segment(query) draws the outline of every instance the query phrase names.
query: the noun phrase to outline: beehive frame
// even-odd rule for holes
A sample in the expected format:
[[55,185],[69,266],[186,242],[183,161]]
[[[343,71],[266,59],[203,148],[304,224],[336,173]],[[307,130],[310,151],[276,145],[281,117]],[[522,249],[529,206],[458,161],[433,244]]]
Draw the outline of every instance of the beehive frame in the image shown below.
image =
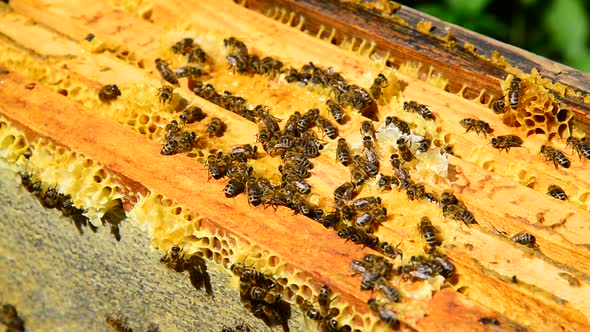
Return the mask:
[[[68,94],[68,98],[89,109],[94,109],[98,115],[90,115],[85,119],[75,118],[88,125],[89,128],[91,121],[101,121],[102,117],[111,118],[126,126],[134,128],[138,132],[151,139],[159,141],[164,124],[174,115],[170,111],[161,112],[161,108],[157,102],[155,91],[159,84],[153,77],[147,76],[141,69],[129,69],[129,63],[135,64],[144,60],[142,66],[150,66],[151,62],[137,55],[149,49],[148,55],[167,55],[169,44],[186,35],[187,31],[183,31],[184,28],[168,28],[171,21],[165,20],[174,17],[167,14],[150,18],[155,21],[156,26],[139,20],[133,29],[152,31],[155,36],[159,31],[172,31],[161,35],[166,37],[146,48],[140,40],[128,45],[128,49],[120,47],[125,39],[110,40],[107,43],[113,43],[115,52],[101,53],[101,47],[94,48],[96,45],[88,45],[83,40],[86,36],[85,33],[72,29],[72,27],[64,28],[60,31],[74,38],[75,42],[65,38],[57,38],[52,31],[47,32],[41,26],[28,26],[22,14],[30,15],[50,26],[56,26],[46,18],[37,17],[26,8],[34,8],[34,3],[17,3],[13,5],[17,13],[8,13],[5,16],[10,24],[5,25],[5,33],[13,33],[18,29],[30,29],[34,36],[39,36],[39,38],[50,36],[62,44],[64,54],[81,49],[100,53],[96,56],[82,55],[77,58],[78,61],[68,60],[68,55],[50,55],[58,63],[65,61],[68,63],[68,68],[77,68],[64,70],[56,66],[46,68],[42,61],[35,59],[29,52],[25,52],[14,45],[5,44],[4,47],[8,51],[14,52],[9,57],[14,62],[8,63],[8,68],[17,68],[17,71],[23,71],[28,80],[13,74],[7,74],[15,89],[30,84],[29,80],[39,81],[55,91]],[[128,201],[131,216],[138,220],[166,219],[165,216],[169,210],[180,217],[172,217],[175,224],[183,224],[165,236],[160,233],[154,236],[155,242],[154,245],[164,252],[173,244],[185,241],[183,238],[190,234],[199,240],[192,244],[184,243],[185,250],[190,253],[200,253],[213,261],[225,266],[234,261],[253,256],[256,257],[249,245],[238,246],[242,249],[232,247],[232,241],[215,241],[215,235],[219,230],[215,230],[218,221],[208,221],[212,215],[208,216],[207,219],[201,219],[157,194],[150,194],[145,190],[152,191],[162,185],[156,181],[151,186],[142,180],[141,185],[135,183],[136,179],[127,177],[130,175],[126,170],[124,173],[115,158],[110,163],[104,162],[110,170],[114,167],[115,173],[122,173],[124,175],[119,179],[121,184],[113,187],[122,186],[105,194],[109,201],[124,197]],[[524,185],[531,185],[538,191],[526,192],[539,200],[544,194],[540,188],[546,187],[545,184],[556,183],[567,187],[573,201],[579,201],[580,206],[587,208],[587,193],[585,191],[589,187],[584,185],[582,166],[572,169],[568,176],[580,180],[579,184],[573,187],[554,174],[548,173],[552,166],[548,164],[544,166],[540,161],[539,165],[534,165],[532,171],[528,168],[524,171],[524,166],[519,166],[519,162],[513,163],[514,151],[507,156],[492,155],[490,150],[476,145],[471,151],[468,144],[471,140],[458,135],[440,136],[443,143],[455,143],[456,153],[467,161],[488,170],[493,170],[496,174],[479,173],[471,170],[474,167],[453,157],[450,158],[452,164],[458,165],[457,167],[468,169],[466,172],[482,175],[479,178],[460,179],[455,183],[455,189],[465,186],[468,188],[470,183],[485,183],[489,177],[497,184],[512,185],[515,181]],[[514,233],[523,229],[529,230],[537,235],[541,248],[548,248],[548,251],[543,251],[543,256],[539,256],[533,252],[533,259],[539,268],[544,267],[547,270],[555,271],[556,276],[562,267],[556,269],[554,263],[568,261],[570,267],[578,265],[572,262],[584,260],[585,254],[566,244],[566,254],[556,249],[564,249],[564,244],[557,238],[560,235],[572,243],[584,243],[581,240],[582,233],[576,234],[578,229],[583,229],[584,213],[575,205],[567,205],[565,214],[562,209],[558,214],[549,208],[539,212],[543,218],[544,225],[553,224],[554,228],[538,229],[532,226],[517,225],[509,221],[500,221],[498,224],[488,222],[496,214],[489,211],[475,210],[477,218],[484,227],[492,230],[496,228],[510,233]],[[8,154],[8,161],[18,164],[19,170],[23,171],[28,169],[41,176],[45,182],[55,181],[64,191],[73,191],[67,194],[74,194],[79,191],[67,186],[67,181],[63,184],[60,183],[65,180],[54,181],[56,173],[51,173],[51,169],[34,157],[25,162],[22,159],[17,163],[17,156],[28,146],[34,147],[32,156],[43,156],[43,153],[37,152],[47,148],[55,152],[47,154],[60,161],[59,156],[64,154],[78,156],[76,152],[65,152],[62,147],[55,147],[55,144],[45,140],[37,141],[38,136],[46,136],[59,142],[58,145],[64,145],[73,150],[78,150],[88,153],[94,149],[94,144],[78,145],[74,136],[57,135],[55,133],[48,133],[38,127],[18,136],[18,134],[10,133],[5,135],[12,137],[2,141],[6,143],[6,151],[13,151],[8,142],[16,142],[17,152],[15,154]],[[292,280],[298,280],[307,286],[296,286],[292,295],[287,294],[286,299],[296,301],[295,294],[302,298],[313,298],[313,295],[324,281],[334,286],[333,282],[339,278],[350,278],[350,280],[358,280],[345,274],[347,263],[345,260],[341,265],[341,276],[332,276],[331,281],[311,279],[309,276],[294,277],[296,274],[293,266],[300,268],[305,264],[314,264],[314,268],[304,268],[304,270],[315,271],[316,265],[321,265],[322,262],[296,262],[287,260],[286,263],[291,268],[283,269],[284,250],[289,245],[295,246],[304,241],[303,239],[295,238],[283,248],[275,247],[281,244],[275,243],[259,249],[269,263],[260,263],[256,266],[278,278],[289,278],[289,285],[298,285]],[[507,266],[503,273],[498,272],[497,268],[491,268],[493,263],[489,259],[486,260],[482,252],[477,248],[487,242],[496,243],[495,236],[485,231],[472,231],[470,236],[464,239],[456,239],[455,246],[448,249],[449,255],[456,257],[456,263],[461,271],[479,270],[475,274],[481,277],[482,274],[488,276],[486,280],[496,284],[498,287],[512,288],[517,286],[498,282],[496,278],[498,274],[508,276]],[[448,115],[450,117],[443,120],[443,127],[459,120],[460,118],[474,110],[480,111],[488,108],[492,98],[483,98],[479,95],[474,98],[476,102],[462,100],[461,98],[451,98],[456,104],[445,106],[436,103],[437,96],[446,101],[449,95],[443,90],[429,86],[409,76],[396,72],[397,77],[403,77],[404,82],[411,82],[403,95],[407,98],[422,100],[425,98],[417,96],[426,89],[431,96],[428,103],[434,111],[436,109],[451,109],[457,112]],[[130,83],[135,78],[142,84],[132,83],[126,86],[124,81],[119,83],[126,88],[123,88],[124,94],[131,97],[122,102],[127,104],[117,104],[107,107],[102,106],[95,97],[92,97],[100,85],[109,82],[110,76],[99,78],[106,74],[99,69],[92,72],[93,68],[109,68],[116,71],[117,66],[125,67],[125,71],[132,74],[126,76]],[[366,73],[356,74],[347,71],[346,74],[353,80],[365,86],[370,83],[375,74],[383,70],[386,59],[382,59],[382,62],[373,62],[366,57],[366,54],[352,54],[335,48],[334,62],[327,61],[326,66],[333,65],[340,59],[351,60],[363,65],[362,68],[370,68]],[[272,52],[275,46],[271,47],[275,39],[255,33],[248,34],[248,28],[236,28],[232,32],[237,34],[240,30],[249,46],[265,55],[279,56]],[[469,289],[467,294],[474,298],[483,299],[488,305],[494,303],[493,295],[483,289],[484,282],[475,283],[474,287],[470,285],[469,278],[463,278],[461,283],[454,286],[463,291]],[[352,305],[354,309],[342,317],[349,317],[344,319],[343,324],[352,321],[367,328],[369,326],[375,326],[375,317],[366,316],[367,309]],[[177,174],[162,174],[170,177],[173,183],[182,183],[181,176],[194,173],[190,164],[185,166],[181,156],[170,157],[170,166]],[[385,229],[379,232],[380,237],[395,240],[405,238],[409,229],[413,229],[412,225],[417,221],[412,219],[406,222],[401,218],[399,228]],[[199,40],[203,45],[219,45],[207,49],[217,59],[223,58],[221,45],[222,40],[227,35],[220,33],[200,35]],[[324,58],[308,50],[305,58],[289,56],[289,54],[299,54],[292,46],[284,45],[285,55],[279,55],[294,65],[299,65],[311,60],[320,64]],[[253,142],[255,130],[249,132],[234,132],[230,125],[227,133],[214,144],[227,147],[232,143],[223,137],[228,137],[239,142]],[[508,206],[508,214],[521,216],[534,223],[536,221],[539,222],[538,215],[534,210],[527,211],[513,202],[494,202],[495,206]],[[17,116],[18,103],[14,103],[7,107],[6,114],[17,122],[6,121],[5,129],[12,132],[14,127],[28,128],[25,120]],[[236,122],[244,121],[230,113],[201,100],[194,101],[208,111],[219,113],[229,122]],[[111,10],[109,6],[98,6],[93,9],[104,14],[103,11],[110,13],[106,17],[122,17],[128,20],[134,20],[134,17],[119,10]],[[348,303],[348,296],[366,298],[368,294],[358,294],[356,287],[342,288],[340,284],[338,288],[340,291],[348,291],[348,294],[340,294],[338,302]],[[81,206],[91,207],[96,204],[95,222],[100,216],[100,213],[110,206],[92,200],[82,201],[82,198],[76,200]],[[163,204],[162,214],[157,214],[157,209],[151,212],[156,215],[142,215],[141,208],[145,202],[153,202],[147,206]],[[564,311],[556,311],[557,317],[570,317],[565,319],[579,322],[584,321],[580,316],[575,316],[575,310],[566,307]],[[527,288],[519,285],[520,293],[536,292],[535,289],[543,289],[543,283],[550,280],[531,282],[535,287]],[[532,151],[541,144],[544,139],[534,136],[525,143],[526,149]],[[196,205],[197,203],[185,197],[185,204],[196,213],[207,209],[206,204]],[[113,38],[105,34],[100,34],[101,29],[107,29],[98,25],[87,31],[98,35],[94,43],[100,43],[101,38]],[[277,29],[284,33],[295,33],[288,28],[277,25],[271,21],[260,18],[270,28]],[[485,195],[468,191],[462,197],[466,201],[485,199]],[[325,178],[342,178],[342,171],[334,171],[320,168],[320,172],[331,175]],[[40,122],[43,119],[40,104],[31,104],[29,109],[33,112],[29,114],[37,114]],[[360,248],[349,248],[347,245],[347,254],[358,259],[362,256]],[[330,195],[330,188],[333,190],[333,187],[320,184],[314,186],[325,192],[319,194],[320,197]],[[300,217],[288,217],[288,219],[293,219],[293,225],[308,225],[310,221]],[[124,142],[141,146],[146,144],[143,140],[134,139],[130,135],[125,136],[129,141]],[[544,308],[553,308],[565,305],[559,298],[555,303],[543,303]],[[577,298],[568,292],[556,296],[566,298],[576,305],[581,305],[574,300]],[[521,250],[513,249],[505,254],[517,261]],[[446,238],[457,236],[460,229],[452,229],[442,235]],[[358,127],[351,125],[350,129],[343,129],[343,134],[351,137]],[[326,247],[329,248],[333,245],[339,248],[342,246],[333,233],[332,235],[334,237]],[[231,3],[220,5],[230,11],[243,10]],[[245,210],[249,208],[243,199],[231,203]],[[488,263],[469,263],[469,261],[461,257],[476,257]],[[471,254],[464,254],[467,251],[459,249],[463,243],[467,249],[467,244],[478,244],[473,246]],[[68,117],[78,111],[80,106],[72,105],[70,110],[65,111]],[[155,143],[150,143],[152,155],[158,156],[159,148]],[[266,78],[253,78],[242,79],[247,83],[250,79],[265,85]],[[89,191],[103,196],[102,184]],[[167,196],[174,197],[176,190],[168,189],[169,194],[166,195],[165,190],[154,190]],[[519,315],[527,315],[524,311],[512,314],[511,319],[520,321]],[[148,114],[133,113],[133,109],[139,105],[143,111],[147,110]],[[433,187],[436,191],[447,188],[445,184],[435,183]],[[415,203],[414,208],[419,207],[425,210],[430,209],[426,203]],[[33,89],[34,92],[41,90],[40,94],[43,98],[49,93],[40,87]],[[310,226],[317,234],[323,234],[320,225]],[[207,185],[211,190],[219,190],[220,184],[211,183]],[[483,114],[490,122],[498,120],[493,118],[494,113]],[[155,13],[164,13],[167,7],[155,7]],[[105,62],[96,66],[84,65],[96,60]],[[288,212],[280,210],[277,212],[281,218],[287,218]],[[316,43],[322,50],[327,46],[309,38],[310,43]],[[418,324],[418,328],[426,328],[428,321],[423,320]],[[419,69],[415,72],[420,73],[420,66],[407,65],[407,74],[412,67]],[[440,77],[429,72],[428,78],[434,81]],[[194,172],[202,175],[201,180],[206,177],[206,171],[202,170]],[[573,273],[583,279],[584,272],[579,270]],[[199,233],[202,229],[210,229],[208,236]],[[175,201],[184,206],[182,197],[175,197]],[[67,3],[60,4],[72,12],[76,9],[69,7]],[[508,133],[515,129],[499,127],[499,130],[504,130]],[[178,91],[179,95],[188,98],[186,91]],[[112,145],[104,150],[107,151],[117,143],[115,139],[111,140]],[[59,99],[47,99],[56,106]],[[204,155],[197,155],[197,160],[204,161]],[[229,233],[237,231],[234,228],[228,233],[223,232],[223,236],[229,236]],[[562,216],[569,218],[563,227]],[[573,258],[564,261],[564,256],[570,254]],[[151,225],[151,229],[157,232],[158,225]],[[105,127],[105,131],[101,133],[107,137],[109,130]],[[44,52],[42,47],[35,48],[36,52]],[[395,200],[402,200],[403,194],[396,196]],[[537,297],[533,296],[533,303],[539,304]],[[280,104],[280,100],[269,102],[274,105]],[[274,250],[283,254],[274,254],[276,257],[271,259]],[[56,124],[62,121],[58,118],[51,121]],[[248,237],[247,230],[243,230],[242,236]],[[269,211],[260,212],[261,215],[274,213]],[[249,96],[256,105],[256,96]],[[518,155],[526,155],[527,152],[516,152]],[[254,15],[244,10],[243,15]],[[101,157],[97,159],[102,161],[104,156],[95,151]],[[550,201],[549,205],[562,206]],[[351,313],[359,310],[360,316]],[[205,5],[202,10],[212,10]],[[203,249],[210,246],[217,250]],[[64,123],[76,123],[70,119]],[[204,130],[197,124],[196,130]],[[575,291],[578,292],[584,290],[586,286]],[[236,83],[243,78],[236,77]],[[435,294],[448,294],[448,292],[440,292]],[[407,317],[404,319],[409,322],[413,321]],[[193,26],[186,29],[199,29]],[[341,64],[342,68],[347,68],[347,65]],[[512,177],[514,180],[510,180],[504,177]],[[430,324],[437,324],[431,319]],[[122,57],[124,61],[115,60]],[[550,297],[551,302],[557,298]],[[7,100],[15,97],[7,96]],[[359,120],[353,118],[352,123]],[[219,203],[226,207],[227,203]],[[412,246],[408,246],[410,254]],[[101,144],[107,143],[101,139]],[[131,196],[129,193],[139,193]],[[556,317],[554,322],[560,322]],[[299,93],[306,93],[303,89]],[[227,85],[236,88],[236,85]],[[61,167],[54,168],[59,171]],[[456,173],[460,175],[461,169]],[[503,301],[495,302],[497,305]],[[130,206],[136,206],[132,210]],[[318,267],[321,270],[326,267]],[[33,7],[26,7],[32,4]],[[217,55],[215,49],[218,48]],[[223,84],[221,79],[219,84]],[[142,105],[138,101],[143,101]],[[127,114],[121,112],[131,112]],[[434,305],[434,301],[429,304]]]

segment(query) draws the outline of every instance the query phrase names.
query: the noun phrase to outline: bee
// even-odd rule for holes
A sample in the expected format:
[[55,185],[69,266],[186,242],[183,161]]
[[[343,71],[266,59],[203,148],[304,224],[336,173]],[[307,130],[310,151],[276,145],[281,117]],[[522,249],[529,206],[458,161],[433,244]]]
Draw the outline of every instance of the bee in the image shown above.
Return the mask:
[[181,67],[174,70],[174,75],[178,78],[183,78],[187,77],[190,79],[194,79],[198,78],[203,75],[203,73],[201,69],[194,66],[183,66],[185,67]]
[[128,326],[128,318],[119,313],[115,316],[111,315],[106,317],[106,321],[107,323],[114,331],[119,332],[131,332],[134,330]]
[[423,118],[426,120],[434,120],[435,118],[431,111],[430,111],[426,105],[420,104],[415,101],[410,101],[408,102],[404,102],[403,107],[404,110],[414,112],[418,114]]
[[344,166],[348,166],[350,164],[351,158],[351,152],[349,147],[345,139],[343,138],[338,139],[338,140],[336,152],[336,159],[341,162]]
[[244,191],[245,189],[245,184],[242,182],[236,179],[231,178],[227,184],[224,190],[226,198],[232,198],[238,195]]
[[306,167],[299,164],[293,161],[288,161],[283,165],[279,166],[279,170],[283,175],[284,178],[287,174],[292,174],[298,178],[308,178],[312,175],[311,174]]
[[179,82],[177,77],[175,73],[170,68],[166,61],[159,58],[155,60],[156,68],[160,73],[163,79],[169,83],[178,86]]
[[247,193],[248,197],[248,202],[253,206],[257,206],[261,204],[262,202],[262,193],[261,189],[258,185],[258,181],[255,177],[251,177],[247,180],[245,188],[246,188]]
[[422,199],[425,195],[426,194],[424,184],[420,183],[413,183],[408,187],[406,192],[407,196],[408,199],[412,201],[415,200]]
[[188,63],[202,63],[200,64],[207,62],[208,57],[207,56],[203,49],[198,45],[194,44],[188,53]]
[[375,285],[374,287],[379,291],[387,298],[391,301],[394,302],[399,302],[400,299],[399,292],[396,288],[389,283],[385,277],[380,277],[375,281]]
[[373,234],[370,234],[362,230],[357,230],[355,233],[351,234],[349,238],[353,243],[359,244],[369,248],[376,249],[379,243],[379,238]]
[[169,85],[163,85],[162,87],[158,89],[157,94],[159,98],[160,103],[165,104],[165,103],[169,103],[172,101],[173,95],[174,87]]
[[378,187],[382,192],[387,191],[392,189],[392,186],[399,186],[399,180],[396,178],[392,176],[386,175],[384,175],[380,173],[379,175],[379,179],[377,182]]
[[397,317],[394,312],[383,304],[381,304],[374,299],[369,299],[368,302],[369,308],[377,315],[378,315],[381,320],[392,328],[396,328],[398,322]]
[[176,54],[179,54],[184,55],[188,54],[193,46],[194,40],[191,38],[183,38],[183,39],[175,43],[171,48],[172,52]]
[[356,228],[352,226],[348,226],[348,227],[342,229],[337,233],[340,238],[344,238],[348,239],[353,235],[357,233],[358,233],[359,230]]
[[[322,320],[319,325],[319,330],[322,332],[349,332],[353,329],[348,325],[344,325],[339,328],[338,325],[338,320],[331,318],[337,316],[337,315],[331,314],[330,315]],[[337,310],[337,308],[332,308],[332,311]]]
[[224,40],[224,47],[228,49],[228,51],[243,54],[248,54],[248,51],[246,45],[241,41],[234,37],[230,37],[225,39]]
[[329,137],[330,139],[334,139],[338,136],[338,132],[336,127],[327,119],[322,116],[318,116],[317,118],[317,122],[319,126],[323,131],[325,135]]
[[257,146],[252,147],[250,144],[245,144],[241,145],[238,145],[231,148],[230,154],[229,154],[231,159],[244,162],[249,158],[253,158],[256,156],[257,150]]
[[450,191],[444,191],[441,196],[439,201],[441,205],[444,209],[445,206],[451,205],[455,205],[459,203],[459,202],[456,196]]
[[353,156],[353,163],[369,176],[369,177],[374,178],[379,174],[379,168],[378,166],[371,163],[369,161],[366,157],[358,155],[354,155],[356,156]]
[[359,215],[356,219],[355,224],[358,227],[366,227],[371,228],[374,224],[378,224],[387,217],[387,209],[384,207],[376,207]]
[[425,216],[421,218],[421,220],[418,227],[421,234],[424,238],[427,243],[432,247],[439,245],[439,242],[437,238],[437,233],[436,229],[432,224],[429,218]]
[[492,134],[493,130],[487,122],[473,118],[465,118],[459,121],[460,125],[464,127],[466,130],[466,132],[473,130],[478,134],[483,133],[485,138],[487,138],[487,134]]
[[60,195],[56,188],[54,187],[50,187],[43,191],[42,191],[38,197],[42,205],[43,206],[47,208],[53,208],[57,207],[58,204],[60,199]]
[[225,128],[225,125],[222,120],[216,117],[215,117],[211,119],[211,121],[207,127],[207,132],[210,138],[211,137],[216,136],[220,136],[223,132]]
[[191,106],[182,111],[182,112],[179,117],[180,120],[182,124],[190,124],[199,121],[201,121],[206,115],[202,110],[200,107],[195,106]]
[[427,201],[433,204],[437,204],[439,203],[439,199],[438,198],[435,194],[431,193],[425,193],[424,197],[425,197]]
[[213,178],[217,180],[218,180],[224,176],[225,176],[226,172],[226,167],[225,163],[222,162],[222,156],[223,156],[222,152],[219,152],[217,156],[213,154],[210,154],[207,158],[207,164],[209,176],[209,178]]
[[323,318],[322,315],[319,310],[316,309],[310,301],[306,300],[302,303],[301,307],[302,311],[306,314],[307,317],[313,320],[320,320]]
[[390,244],[387,242],[381,242],[380,246],[379,246],[382,253],[386,256],[390,258],[394,259],[398,256],[401,256],[402,254],[401,250],[398,249],[399,243],[398,246],[394,247]]
[[512,81],[508,90],[508,99],[510,106],[513,110],[516,110],[518,106],[519,102],[522,85],[521,79],[517,77],[514,77]]
[[398,144],[398,149],[400,152],[401,157],[404,161],[409,162],[413,160],[415,158],[409,147],[408,142],[411,140],[408,138],[406,139],[402,137],[396,141],[397,146]]
[[318,297],[318,302],[320,309],[320,313],[325,317],[327,316],[330,310],[331,295],[332,293],[331,289],[326,285],[325,285],[321,287]]
[[80,215],[83,214],[84,210],[76,207],[73,202],[70,195],[66,195],[62,196],[58,205],[57,208],[66,216]]
[[434,262],[440,266],[439,272],[437,272],[443,276],[443,277],[447,278],[451,276],[455,273],[455,267],[453,263],[449,261],[448,257],[445,255],[441,254],[437,251],[432,252],[432,262]]
[[459,204],[451,204],[444,206],[443,204],[443,216],[451,216],[453,219],[461,221],[467,225],[476,224],[477,223],[472,213],[462,204],[458,203]]
[[525,245],[531,247],[536,247],[536,239],[534,235],[524,232],[520,232],[511,237],[512,241],[522,245]]
[[363,153],[368,161],[370,163],[376,166],[380,165],[379,164],[379,157],[373,144],[373,139],[369,136],[364,136],[363,139]]
[[289,183],[292,184],[296,191],[297,191],[302,194],[307,195],[311,193],[311,186],[306,182],[298,176],[291,173],[287,173],[283,175],[283,182]]
[[388,86],[388,81],[386,77],[382,74],[380,73],[375,79],[373,83],[370,88],[371,96],[372,94],[373,99],[378,100],[379,100],[382,95],[382,89]]
[[410,125],[406,122],[397,117],[393,116],[387,116],[385,120],[385,125],[388,126],[392,124],[399,129],[399,131],[403,133],[403,134],[410,135],[411,131],[410,129]]
[[299,132],[304,132],[308,130],[315,122],[318,118],[319,114],[319,109],[315,108],[312,108],[302,115],[297,124],[297,128]]
[[352,183],[356,186],[361,186],[365,181],[369,179],[369,177],[365,171],[361,169],[358,165],[354,164],[353,164],[350,170],[350,174]]
[[339,224],[341,221],[341,214],[337,211],[336,211],[323,216],[321,221],[322,225],[326,228],[331,228],[336,229]]
[[548,190],[547,194],[557,199],[565,201],[566,199],[567,201],[567,196],[564,190],[560,187],[556,185],[550,185],[548,188]]
[[399,188],[402,189],[406,189],[411,186],[413,182],[410,177],[408,170],[404,167],[400,167],[400,168],[394,170],[395,175],[399,181]]
[[521,147],[523,143],[523,141],[520,137],[513,135],[502,135],[504,136],[500,136],[493,138],[492,137],[491,143],[492,147],[493,147],[500,150],[500,153],[504,148],[508,153],[510,149],[510,148],[517,147]]
[[363,137],[371,137],[371,138],[375,136],[375,129],[371,121],[366,120],[361,123],[360,132]]
[[233,179],[235,179],[245,183],[250,176],[253,171],[253,167],[249,166],[246,162],[235,162],[228,164],[226,171],[227,176]]
[[572,147],[572,148],[579,156],[581,161],[581,159],[583,155],[586,159],[590,159],[590,145],[584,142],[584,139],[581,139],[571,136],[567,138],[567,145]]
[[266,302],[264,303],[270,304],[274,304],[280,300],[280,295],[275,294],[275,293],[261,287],[255,286],[250,289],[250,296],[252,300]]
[[424,137],[418,141],[418,147],[416,151],[422,153],[423,153],[427,152],[430,147],[431,143],[431,141],[429,138],[425,137]]
[[393,168],[396,169],[400,169],[402,164],[402,162],[400,158],[399,154],[392,154],[390,157],[390,162]]
[[354,210],[359,211],[364,211],[374,206],[379,205],[381,204],[382,200],[380,197],[368,196],[369,197],[364,197],[356,199],[351,204]]
[[161,152],[162,155],[169,155],[186,152],[191,150],[197,137],[194,132],[181,132],[178,136],[172,138],[172,139],[168,140],[166,144],[162,147]]
[[270,115],[268,107],[261,105],[257,105],[254,110],[254,112],[258,118],[258,122],[259,126],[262,126],[268,130],[273,133],[277,132],[280,130],[278,122],[282,120]]
[[307,157],[303,154],[299,152],[293,151],[286,151],[282,156],[281,154],[281,159],[284,161],[290,161],[296,164],[301,167],[303,167],[307,169],[312,169],[313,165]]
[[334,199],[336,202],[343,201],[349,201],[353,198],[355,194],[355,190],[356,186],[351,182],[346,182],[341,185],[335,189],[334,194]]
[[121,96],[121,92],[117,85],[113,84],[109,84],[101,87],[98,94],[99,100],[104,103],[109,103],[115,100],[120,96]]
[[500,99],[496,99],[492,104],[492,110],[497,114],[502,114],[506,112],[508,108],[504,100]]
[[6,324],[6,332],[23,332],[26,330],[24,320],[18,316],[18,313],[15,307],[11,304],[4,304],[0,309],[0,323]]
[[343,109],[337,103],[330,99],[328,100],[327,100],[326,104],[328,107],[329,112],[334,119],[337,123],[342,124],[344,119],[345,113]]
[[544,157],[546,161],[553,161],[555,168],[558,169],[558,165],[564,168],[569,168],[571,163],[569,159],[565,156],[563,152],[548,145],[543,145],[540,150],[540,154]]

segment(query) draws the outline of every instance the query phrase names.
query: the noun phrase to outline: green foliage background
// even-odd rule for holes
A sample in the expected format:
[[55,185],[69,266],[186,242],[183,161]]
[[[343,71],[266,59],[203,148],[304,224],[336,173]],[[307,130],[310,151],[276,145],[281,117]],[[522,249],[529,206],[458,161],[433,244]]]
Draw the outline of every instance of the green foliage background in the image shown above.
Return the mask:
[[519,47],[586,72],[590,72],[590,37],[588,29],[590,24],[589,19],[590,3],[585,0],[504,0],[500,1],[484,0],[417,0],[415,1],[397,1],[403,4],[412,7],[448,22],[456,24],[499,40]]

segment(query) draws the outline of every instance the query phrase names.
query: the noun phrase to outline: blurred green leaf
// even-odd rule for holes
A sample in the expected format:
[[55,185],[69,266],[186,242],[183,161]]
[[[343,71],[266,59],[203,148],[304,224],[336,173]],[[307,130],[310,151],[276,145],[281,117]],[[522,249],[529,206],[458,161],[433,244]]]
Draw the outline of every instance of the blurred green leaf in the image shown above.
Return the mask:
[[587,49],[585,53],[585,54],[579,57],[572,59],[570,64],[569,65],[580,70],[581,71],[588,73],[590,73],[590,51],[589,53]]
[[537,3],[537,0],[523,0],[519,1],[525,6],[529,6],[533,5]]
[[461,12],[475,15],[482,12],[485,7],[489,4],[490,0],[445,0],[449,7],[449,10]]
[[573,59],[582,56],[585,51],[587,38],[588,20],[583,4],[580,0],[554,0],[550,7],[548,8],[544,23],[546,28],[552,37],[557,46],[561,48],[568,59]]

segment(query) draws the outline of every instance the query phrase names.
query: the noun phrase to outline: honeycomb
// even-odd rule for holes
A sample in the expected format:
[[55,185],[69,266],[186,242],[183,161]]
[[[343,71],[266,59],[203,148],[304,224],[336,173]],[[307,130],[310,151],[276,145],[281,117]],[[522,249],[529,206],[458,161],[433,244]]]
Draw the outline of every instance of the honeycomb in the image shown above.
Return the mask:
[[[226,267],[235,262],[242,262],[276,279],[290,302],[297,303],[318,297],[309,280],[298,271],[292,270],[275,254],[212,226],[203,218],[155,192],[148,192],[133,199],[135,203],[129,213],[130,219],[145,227],[154,240],[154,247],[165,253],[174,245],[179,245],[187,256],[199,256]],[[118,122],[153,140],[164,143],[164,126],[177,116],[176,112],[190,102],[180,91],[169,106],[159,103],[155,84],[135,83],[120,85],[125,98],[107,106],[100,104],[96,97],[96,91],[74,77],[62,76],[55,70],[29,59],[25,65],[39,71],[26,73],[31,77],[38,79],[104,117]],[[35,172],[46,182],[57,185],[67,193],[79,191],[75,205],[90,207],[88,212],[96,222],[106,208],[121,198],[127,198],[123,188],[117,187],[116,178],[100,166],[77,154],[43,141],[33,144],[32,157],[18,159],[19,170]],[[208,33],[199,35],[194,39],[216,60],[209,69],[214,73],[203,80],[214,85],[219,92],[226,90],[246,98],[250,109],[259,104],[272,107],[272,114],[285,120],[293,111],[319,107],[322,115],[330,117],[324,105],[331,92],[318,86],[286,84],[283,76],[272,79],[228,73],[222,41],[223,36]],[[408,136],[416,160],[411,166],[417,179],[430,183],[445,180],[449,175],[449,159],[441,150],[450,140],[434,122],[426,121],[417,114],[402,111],[403,102],[409,101],[401,97],[401,83],[391,68],[377,66],[367,71],[365,77],[354,83],[368,88],[379,70],[386,75],[390,83],[379,103],[384,114],[394,114],[410,124],[413,133]],[[387,193],[386,208],[394,210],[403,205],[412,210],[411,214],[404,211],[393,217],[397,226],[405,233],[416,227],[412,216],[422,214],[437,218],[434,224],[443,230],[444,239],[453,239],[461,230],[446,223],[445,228],[427,201],[409,204],[404,192]],[[423,283],[402,282],[400,289],[405,298],[428,299],[443,286],[443,279],[436,277]],[[339,322],[368,330],[380,330],[374,315],[360,315],[337,298],[333,301],[345,317]],[[376,135],[382,155],[386,156],[395,151],[395,142],[404,135],[395,127],[379,125]],[[407,63],[400,72],[423,79],[446,90],[448,82],[430,67],[426,75],[420,63]],[[362,118],[349,106],[349,123],[341,128],[356,154],[362,152],[362,141],[356,130]],[[257,176],[266,175],[275,183],[280,182],[280,175],[277,171],[278,158],[261,158],[251,162]],[[394,306],[396,313],[407,322],[415,322],[425,313],[424,301]],[[204,162],[206,156],[217,151],[226,151],[233,144],[223,138],[213,142],[199,141],[196,160]],[[183,61],[168,51],[170,42],[191,34],[187,32],[174,32],[162,37],[161,55],[176,67]],[[77,187],[63,179],[64,175],[56,168],[85,169],[78,173],[82,179],[93,179]],[[331,194],[330,190],[313,194],[308,200],[315,205],[329,210],[332,205],[324,198]],[[402,246],[408,257],[423,253],[423,241],[412,241]],[[417,144],[426,133],[431,133],[434,147],[425,153],[416,152]],[[540,108],[535,98],[525,98],[530,93],[539,93],[531,83],[523,86],[523,104]],[[494,170],[494,159],[482,151],[482,155],[473,157],[475,163],[486,169]],[[561,130],[563,123],[549,125],[548,116],[543,113],[546,133],[553,129],[561,136],[569,127],[571,117],[564,123],[569,126]],[[360,53],[368,43],[364,41],[356,49],[357,39],[347,38],[340,46]],[[376,195],[385,197],[374,182],[364,187],[358,196]],[[519,172],[515,180],[524,185],[532,185],[535,181],[536,174]],[[335,153],[335,142],[327,141],[321,158],[331,158]],[[204,137],[205,126],[202,122],[185,127]],[[250,133],[242,133],[240,143],[255,143],[255,129]],[[478,95],[463,87],[459,91],[460,96],[474,96],[480,103],[484,92]],[[382,238],[390,238],[391,230],[384,228],[375,233]],[[55,76],[63,78],[43,81],[47,77]],[[518,113],[510,120],[518,124]],[[16,67],[22,68],[24,63],[11,63]],[[587,199],[587,193],[583,193],[580,199]],[[521,126],[526,126],[527,114]],[[227,136],[238,136],[230,131]],[[15,58],[23,57],[18,51]],[[333,174],[342,175],[340,169]],[[554,122],[560,120],[557,113]],[[420,235],[409,232],[416,238]],[[521,170],[526,166],[519,164]]]
[[[574,114],[570,110],[561,108],[551,93],[544,87],[538,83],[539,77],[531,75],[522,79],[522,86],[518,106],[514,111],[509,105],[508,99],[506,99],[507,110],[502,117],[504,123],[509,126],[516,127],[522,127],[527,136],[535,134],[545,134],[549,140],[555,137],[569,137],[573,132]],[[501,82],[502,89],[508,95],[510,86],[515,76],[509,74],[505,81]]]

